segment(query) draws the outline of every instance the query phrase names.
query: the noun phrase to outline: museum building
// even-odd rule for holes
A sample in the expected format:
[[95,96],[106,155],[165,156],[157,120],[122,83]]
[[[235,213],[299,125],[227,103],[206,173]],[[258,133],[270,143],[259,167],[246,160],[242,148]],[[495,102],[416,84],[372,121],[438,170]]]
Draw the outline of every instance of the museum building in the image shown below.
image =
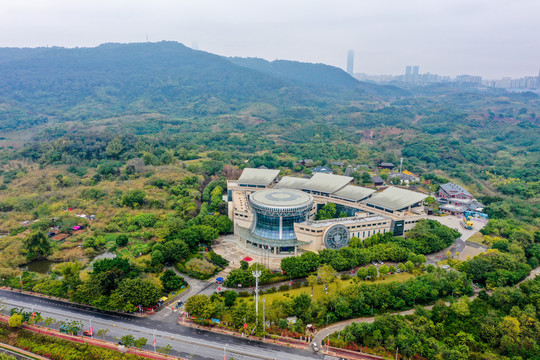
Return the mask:
[[[296,254],[300,251],[318,251],[325,248],[338,249],[347,245],[352,236],[364,239],[378,233],[392,232],[396,235],[402,235],[414,227],[416,223],[424,214],[423,201],[429,195],[392,186],[380,191],[349,184],[354,178],[338,175],[317,173],[310,178],[303,178],[287,176],[279,178],[280,170],[245,168],[238,180],[228,180],[227,193],[229,216],[234,224],[234,232],[245,246],[253,246],[267,250],[277,254]],[[324,220],[314,220],[317,211],[328,203],[336,204],[337,213],[347,213],[347,217]]]

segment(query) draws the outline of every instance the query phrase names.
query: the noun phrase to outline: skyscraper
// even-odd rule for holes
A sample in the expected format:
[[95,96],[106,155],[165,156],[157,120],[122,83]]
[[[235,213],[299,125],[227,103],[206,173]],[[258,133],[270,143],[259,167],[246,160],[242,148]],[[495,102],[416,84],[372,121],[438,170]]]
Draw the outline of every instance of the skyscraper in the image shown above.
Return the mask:
[[406,66],[405,77],[405,81],[407,82],[411,80],[412,70],[412,66],[408,65],[410,66]]
[[347,73],[348,73],[352,76],[354,76],[354,50],[350,50],[348,51],[347,64]]
[[419,66],[417,65],[412,67],[412,74],[413,78],[417,78],[419,74]]

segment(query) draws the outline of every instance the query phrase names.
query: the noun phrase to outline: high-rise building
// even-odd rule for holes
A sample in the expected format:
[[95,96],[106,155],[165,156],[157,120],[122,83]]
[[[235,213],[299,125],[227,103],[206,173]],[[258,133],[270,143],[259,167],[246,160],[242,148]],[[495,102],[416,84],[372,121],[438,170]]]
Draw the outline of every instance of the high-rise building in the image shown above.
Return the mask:
[[354,76],[354,50],[350,50],[348,51],[347,64],[347,73],[348,73],[352,76]]
[[406,65],[405,76],[405,81],[407,82],[411,80],[412,72],[412,66],[408,65],[407,67]]
[[417,65],[412,67],[412,75],[414,78],[418,77],[419,73],[419,66]]

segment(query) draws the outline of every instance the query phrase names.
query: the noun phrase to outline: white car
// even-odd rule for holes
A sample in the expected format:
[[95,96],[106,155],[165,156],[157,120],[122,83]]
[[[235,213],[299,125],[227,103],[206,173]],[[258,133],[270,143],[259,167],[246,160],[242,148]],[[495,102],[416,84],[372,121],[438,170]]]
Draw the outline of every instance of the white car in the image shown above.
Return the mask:
[[448,269],[451,267],[448,265],[443,265],[442,268],[444,269]]

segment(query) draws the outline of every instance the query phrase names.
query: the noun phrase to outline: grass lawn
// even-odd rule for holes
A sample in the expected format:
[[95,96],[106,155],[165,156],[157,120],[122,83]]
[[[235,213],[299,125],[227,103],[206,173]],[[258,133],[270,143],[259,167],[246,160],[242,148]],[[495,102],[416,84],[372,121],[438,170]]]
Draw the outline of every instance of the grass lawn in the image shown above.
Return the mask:
[[[276,299],[282,300],[283,298],[297,296],[304,293],[311,295],[311,286],[306,287],[268,294],[261,295],[261,298],[265,298],[268,303],[272,303]],[[407,273],[401,273],[399,274],[389,275],[383,280],[378,279],[373,282],[369,280],[358,282],[361,283],[374,284],[384,282],[393,282],[397,281],[402,282],[414,277],[414,275]],[[346,280],[337,279],[334,283],[330,284],[329,289],[329,293],[335,292],[337,290],[348,286],[354,283],[352,279]],[[324,285],[320,284],[314,285],[313,294],[313,299],[318,299],[324,295]]]
[[479,232],[477,232],[467,239],[467,241],[473,242],[482,245],[486,246],[485,245],[483,242],[484,235],[483,235]]

